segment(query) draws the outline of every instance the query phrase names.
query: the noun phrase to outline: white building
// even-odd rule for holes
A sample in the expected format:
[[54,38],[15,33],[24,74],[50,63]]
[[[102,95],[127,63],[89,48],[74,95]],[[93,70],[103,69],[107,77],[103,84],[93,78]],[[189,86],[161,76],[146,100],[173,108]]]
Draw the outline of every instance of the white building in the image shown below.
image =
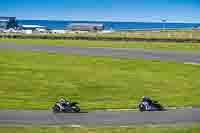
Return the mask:
[[51,30],[50,33],[57,34],[64,34],[68,31],[64,30]]
[[20,29],[21,29],[23,33],[27,34],[38,33],[48,33],[48,27],[44,26],[36,25],[21,25]]

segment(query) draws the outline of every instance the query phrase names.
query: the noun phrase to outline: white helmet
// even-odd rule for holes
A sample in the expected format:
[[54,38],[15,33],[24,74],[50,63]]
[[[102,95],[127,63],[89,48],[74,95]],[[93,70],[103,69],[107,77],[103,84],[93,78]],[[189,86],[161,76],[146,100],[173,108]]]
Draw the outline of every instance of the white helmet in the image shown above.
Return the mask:
[[66,102],[65,98],[63,97],[61,97],[59,101],[59,102],[63,103]]

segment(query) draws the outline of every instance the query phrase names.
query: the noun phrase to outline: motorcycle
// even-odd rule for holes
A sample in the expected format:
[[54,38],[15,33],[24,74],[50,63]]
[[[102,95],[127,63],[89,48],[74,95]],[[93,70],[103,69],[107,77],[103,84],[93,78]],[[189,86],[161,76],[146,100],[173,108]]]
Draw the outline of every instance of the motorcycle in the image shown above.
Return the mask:
[[165,111],[164,107],[157,101],[152,101],[152,102],[150,105],[149,103],[144,101],[145,102],[141,102],[138,107],[139,107],[139,111],[141,112],[148,111]]
[[80,112],[80,107],[79,107],[77,102],[67,102],[63,103],[57,102],[56,103],[53,107],[54,108],[52,108],[54,113],[60,113],[58,112],[69,113],[76,113]]

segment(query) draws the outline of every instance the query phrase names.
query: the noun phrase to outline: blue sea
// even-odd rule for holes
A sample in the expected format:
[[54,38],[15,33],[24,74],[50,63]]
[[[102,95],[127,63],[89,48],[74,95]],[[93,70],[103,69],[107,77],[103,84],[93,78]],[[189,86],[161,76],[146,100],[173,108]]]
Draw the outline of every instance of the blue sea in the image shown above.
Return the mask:
[[200,25],[200,24],[195,23],[164,23],[166,24],[161,23],[157,23],[139,22],[112,22],[88,21],[58,21],[40,20],[18,20],[18,23],[21,25],[37,25],[46,26],[50,28],[51,29],[55,29],[59,30],[64,29],[71,23],[97,23],[104,24],[106,30],[127,30],[150,29],[160,29],[164,27],[169,29],[186,28],[193,28],[191,27],[196,26]]

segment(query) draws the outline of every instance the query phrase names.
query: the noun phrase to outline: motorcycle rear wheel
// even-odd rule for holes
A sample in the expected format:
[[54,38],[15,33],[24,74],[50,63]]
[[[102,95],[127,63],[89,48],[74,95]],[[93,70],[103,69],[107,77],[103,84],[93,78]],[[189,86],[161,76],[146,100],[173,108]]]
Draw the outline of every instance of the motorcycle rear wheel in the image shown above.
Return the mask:
[[78,113],[80,112],[80,108],[78,106],[74,106],[73,108],[73,112]]
[[139,111],[142,112],[146,111],[145,106],[143,104],[139,104]]

